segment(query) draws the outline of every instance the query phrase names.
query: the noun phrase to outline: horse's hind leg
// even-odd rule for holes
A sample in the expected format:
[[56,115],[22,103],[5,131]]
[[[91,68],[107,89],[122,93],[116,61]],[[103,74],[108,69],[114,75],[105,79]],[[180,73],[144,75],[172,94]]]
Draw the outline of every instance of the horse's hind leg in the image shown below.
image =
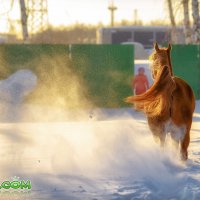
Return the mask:
[[157,132],[153,132],[152,130],[153,137],[155,142],[160,144],[160,147],[164,147],[165,143],[166,134],[165,133],[161,131]]
[[182,141],[181,142],[181,146],[180,144],[181,148],[180,151],[181,155],[181,159],[183,160],[187,160],[188,158],[188,151],[187,151],[190,141],[190,128],[191,127],[187,128],[186,133]]
[[165,142],[166,134],[164,130],[164,128],[162,124],[156,123],[152,120],[150,119],[152,118],[148,118],[148,121],[149,127],[153,135],[153,137],[155,141],[155,142],[160,143],[160,146],[163,147],[164,147]]
[[182,160],[187,160],[188,156],[188,154],[187,150],[189,145],[190,139],[190,127],[192,126],[190,126],[186,128],[182,127],[178,127],[174,126],[172,129],[171,133],[171,137],[174,145],[176,148],[177,150],[179,146],[179,141],[180,143],[180,155]]
[[177,138],[175,132],[171,132],[171,137],[173,146],[177,151],[179,148],[179,138]]

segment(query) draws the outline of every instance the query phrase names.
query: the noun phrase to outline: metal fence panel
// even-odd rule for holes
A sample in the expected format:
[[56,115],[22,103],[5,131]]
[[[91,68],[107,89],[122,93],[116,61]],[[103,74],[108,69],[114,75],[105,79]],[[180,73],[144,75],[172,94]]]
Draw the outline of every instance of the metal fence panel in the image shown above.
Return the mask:
[[[40,94],[43,93],[41,88],[46,88],[44,93],[52,95],[52,101],[54,101],[53,97],[59,90],[59,95],[61,95],[64,101],[68,101],[70,97],[70,93],[73,88],[68,89],[69,82],[70,78],[69,71],[73,72],[75,76],[80,77],[76,80],[82,79],[81,86],[84,91],[85,98],[89,100],[94,107],[103,107],[116,108],[128,105],[124,103],[123,99],[132,93],[130,85],[131,79],[133,75],[133,46],[127,45],[54,45],[42,44],[28,45],[30,44],[23,45],[19,44],[15,45],[11,45],[0,45],[0,79],[4,79],[10,74],[19,69],[28,68],[38,75],[38,83],[39,85],[35,92],[33,92],[31,97],[27,97],[28,101],[33,100],[38,103],[42,103],[42,95],[40,98]],[[52,82],[57,82],[63,81],[62,88],[57,84],[52,84]],[[56,87],[55,92],[49,90],[54,86]],[[69,68],[69,70],[65,70],[65,68]],[[59,70],[58,68],[63,68]]]
[[189,84],[193,89],[196,99],[200,99],[200,46],[198,45],[173,45],[172,49],[171,54],[173,69],[175,75],[180,77],[187,81]]

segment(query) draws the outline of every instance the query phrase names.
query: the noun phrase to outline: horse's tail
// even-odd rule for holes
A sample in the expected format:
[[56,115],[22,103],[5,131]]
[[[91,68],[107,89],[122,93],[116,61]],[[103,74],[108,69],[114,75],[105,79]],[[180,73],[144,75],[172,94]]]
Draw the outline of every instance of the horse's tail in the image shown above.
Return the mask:
[[169,112],[171,105],[171,99],[172,93],[174,90],[176,86],[175,82],[172,77],[170,73],[169,68],[168,66],[164,66],[161,70],[158,76],[149,90],[142,94],[141,95],[131,96],[125,99],[126,102],[135,104],[133,103],[141,104],[145,113],[149,116],[152,117],[160,115],[161,113],[165,114],[163,113]]

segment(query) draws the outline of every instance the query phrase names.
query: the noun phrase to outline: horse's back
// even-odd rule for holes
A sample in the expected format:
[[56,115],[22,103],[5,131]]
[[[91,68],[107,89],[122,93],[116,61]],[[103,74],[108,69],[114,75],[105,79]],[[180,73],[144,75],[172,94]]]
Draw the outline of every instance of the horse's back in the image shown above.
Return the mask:
[[172,104],[172,117],[174,122],[178,125],[188,123],[190,124],[192,120],[192,116],[194,111],[195,105],[195,99],[193,91],[191,87],[182,79],[178,77],[174,77],[174,80],[176,84],[176,88],[173,92],[172,97],[173,95]]

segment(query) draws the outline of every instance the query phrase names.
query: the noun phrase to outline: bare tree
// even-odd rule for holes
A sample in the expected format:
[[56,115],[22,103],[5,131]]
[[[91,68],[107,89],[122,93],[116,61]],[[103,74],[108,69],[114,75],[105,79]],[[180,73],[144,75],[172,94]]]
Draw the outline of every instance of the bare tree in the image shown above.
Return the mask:
[[167,0],[168,7],[170,20],[172,28],[171,35],[171,42],[176,43],[177,39],[176,34],[176,24],[174,15],[172,5],[172,1],[171,0]]
[[192,0],[192,8],[193,24],[193,43],[198,43],[199,45],[200,41],[200,24],[199,9],[199,4],[198,0]]
[[191,30],[190,24],[189,13],[189,4],[188,6],[189,0],[183,0],[182,2],[183,6],[184,22],[184,28],[185,40],[186,44],[188,44],[192,42],[191,33],[192,35]]
[[28,35],[27,20],[27,16],[25,2],[24,0],[19,0],[21,12],[21,21],[22,29],[23,39],[25,43],[28,39]]

